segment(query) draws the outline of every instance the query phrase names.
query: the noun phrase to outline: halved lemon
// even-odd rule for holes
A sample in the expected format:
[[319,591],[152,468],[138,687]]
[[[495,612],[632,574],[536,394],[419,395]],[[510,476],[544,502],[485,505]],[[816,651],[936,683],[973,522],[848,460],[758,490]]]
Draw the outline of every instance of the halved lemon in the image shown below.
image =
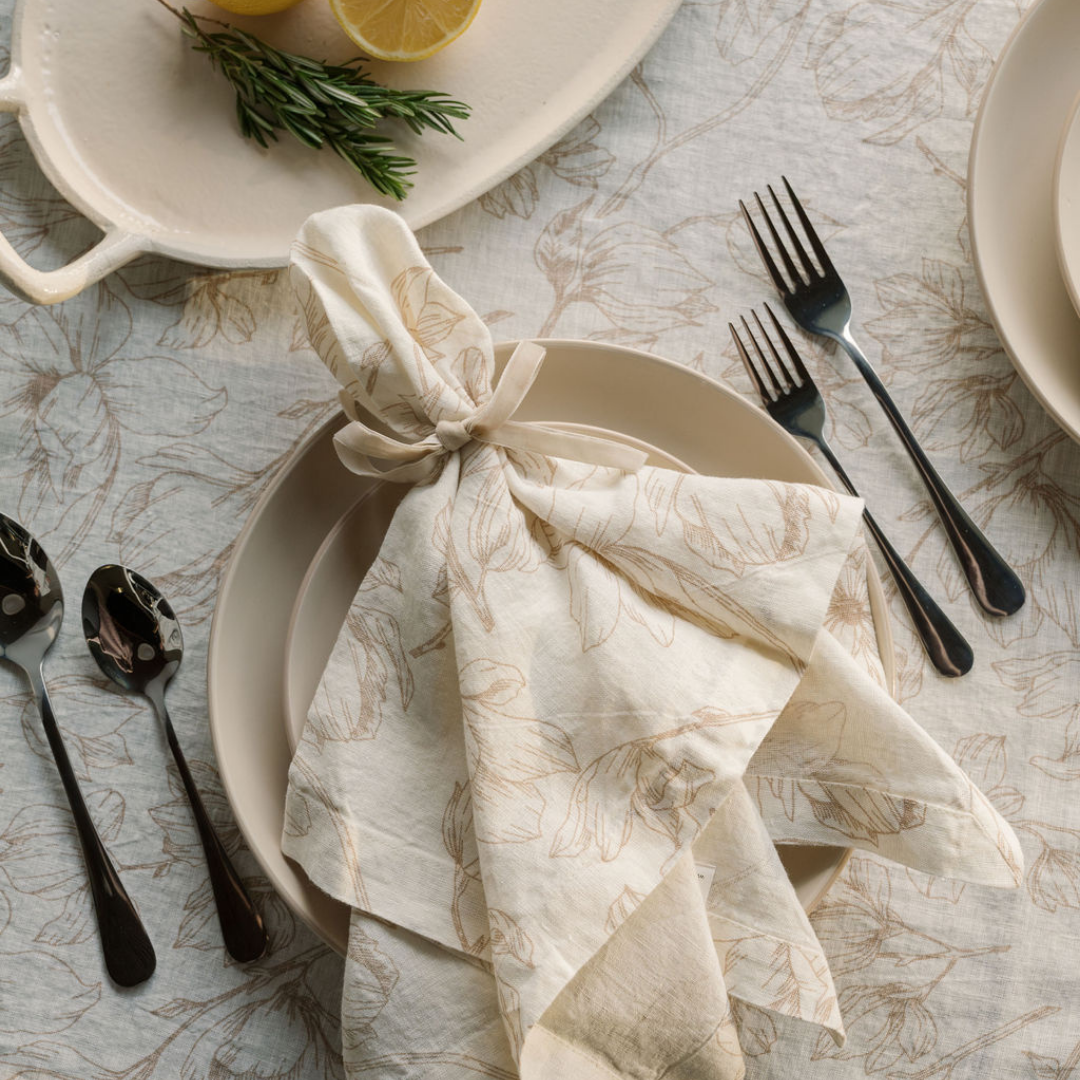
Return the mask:
[[468,27],[479,9],[481,0],[330,0],[331,9],[348,36],[368,54],[374,58],[392,61],[416,61],[431,56],[459,37]]
[[213,0],[216,6],[220,7],[234,14],[245,15],[262,15],[275,13],[295,5],[300,0]]

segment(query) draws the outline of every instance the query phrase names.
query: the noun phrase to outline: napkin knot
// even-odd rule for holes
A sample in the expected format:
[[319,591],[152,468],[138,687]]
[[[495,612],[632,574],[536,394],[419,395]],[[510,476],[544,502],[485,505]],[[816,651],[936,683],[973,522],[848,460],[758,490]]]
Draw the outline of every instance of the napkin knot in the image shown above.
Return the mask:
[[[533,421],[516,421],[512,419],[537,376],[546,351],[535,342],[523,341],[516,347],[491,395],[469,416],[435,421],[432,432],[418,442],[408,443],[376,432],[361,420],[354,403],[344,393],[341,399],[352,422],[334,436],[339,457],[349,470],[360,475],[404,483],[417,483],[432,478],[441,467],[445,457],[476,441],[508,449],[635,472],[647,462],[646,452],[609,438],[570,431],[565,428]],[[377,464],[386,461],[388,468]]]
[[446,451],[453,452],[459,449],[473,438],[468,428],[467,421],[459,420],[440,420],[437,424],[435,430],[435,436],[437,440]]

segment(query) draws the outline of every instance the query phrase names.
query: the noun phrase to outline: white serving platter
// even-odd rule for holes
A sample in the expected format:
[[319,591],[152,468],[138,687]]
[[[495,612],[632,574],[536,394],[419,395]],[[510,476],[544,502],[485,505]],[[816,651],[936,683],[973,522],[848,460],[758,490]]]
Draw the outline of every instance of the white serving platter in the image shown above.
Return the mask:
[[[16,112],[39,165],[61,194],[105,232],[101,242],[68,266],[47,272],[31,268],[0,236],[0,272],[20,293],[41,304],[62,301],[142,253],[154,252],[204,266],[284,266],[294,234],[311,212],[361,201],[395,205],[413,230],[429,224],[477,197],[539,155],[615,88],[653,43],[679,6],[676,0],[488,0],[462,38],[428,60],[407,64],[371,63],[373,77],[391,86],[440,90],[471,105],[474,114],[460,125],[463,141],[437,133],[394,139],[419,164],[414,189],[402,204],[378,199],[363,179],[329,151],[311,151],[286,134],[267,150],[239,135],[231,88],[182,34],[178,19],[154,0],[17,0],[9,72],[0,82],[0,111]],[[334,19],[326,0],[306,0],[281,14],[256,18],[230,16],[206,0],[189,0],[192,12],[226,19],[289,51],[341,62],[357,53]]]

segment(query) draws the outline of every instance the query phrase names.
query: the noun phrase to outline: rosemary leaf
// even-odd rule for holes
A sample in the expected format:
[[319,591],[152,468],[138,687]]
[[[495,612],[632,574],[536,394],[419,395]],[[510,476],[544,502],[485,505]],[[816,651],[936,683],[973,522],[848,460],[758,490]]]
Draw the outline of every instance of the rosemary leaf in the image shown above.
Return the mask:
[[[251,34],[220,21],[173,7],[167,0],[157,0],[180,20],[185,35],[192,39],[192,49],[204,54],[233,87],[239,132],[266,148],[282,129],[312,149],[327,146],[361,174],[376,191],[399,200],[405,198],[417,165],[411,157],[394,152],[391,138],[371,130],[382,121],[399,121],[418,135],[429,129],[461,138],[452,121],[468,119],[470,107],[434,90],[397,90],[377,84],[359,66],[360,60],[331,64],[279,50]],[[218,25],[222,30],[206,30],[203,24]]]

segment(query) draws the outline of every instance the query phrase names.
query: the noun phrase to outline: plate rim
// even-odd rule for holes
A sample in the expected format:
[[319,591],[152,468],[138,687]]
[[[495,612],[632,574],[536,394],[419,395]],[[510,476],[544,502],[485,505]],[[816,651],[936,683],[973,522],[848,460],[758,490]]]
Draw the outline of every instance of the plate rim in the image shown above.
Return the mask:
[[[216,705],[215,676],[222,633],[219,613],[233,588],[238,565],[259,519],[276,492],[295,471],[310,448],[325,435],[328,428],[341,423],[342,413],[336,412],[306,436],[272,476],[249,513],[233,544],[228,563],[220,580],[207,648],[206,676],[208,721],[217,772],[231,812],[248,850],[280,898],[297,918],[330,947],[338,951],[337,945],[307,919],[271,867],[264,864],[244,815],[239,812],[234,797],[235,791],[227,771],[222,766],[221,748],[220,705]],[[699,380],[724,396],[736,407],[748,411],[772,427],[776,435],[802,458],[824,487],[836,490],[821,466],[798,441],[747,398],[715,379],[684,364],[645,351],[614,343],[584,339],[560,338],[529,338],[546,349],[570,348],[629,354],[640,360]],[[889,694],[895,696],[895,645],[883,584],[872,557],[868,569],[868,583],[871,591],[877,590],[883,616],[880,627],[875,620],[875,631],[884,657]],[[818,905],[842,874],[854,851],[848,847],[819,891],[804,908],[809,913]],[[518,338],[496,342],[495,351],[511,350]],[[302,869],[298,871],[310,888],[317,888],[304,877]],[[301,580],[306,581],[310,568],[310,562]],[[341,517],[332,528],[340,525]]]
[[[155,254],[193,265],[224,269],[271,269],[288,265],[289,249],[276,256],[226,255],[220,252],[205,252],[179,243],[179,234],[169,233],[175,240],[163,241],[151,232],[141,231],[105,215],[85,198],[80,188],[53,159],[36,127],[30,103],[23,95],[25,84],[22,56],[25,12],[29,5],[42,0],[15,0],[10,32],[10,65],[0,84],[12,88],[21,100],[15,114],[38,167],[65,200],[107,235],[124,234],[137,244],[131,258],[144,254]],[[544,134],[508,163],[421,214],[410,214],[408,198],[394,208],[415,232],[465,207],[536,159],[583,120],[593,108],[605,101],[649,52],[679,10],[683,0],[643,0],[653,6],[650,26],[591,96],[584,98],[555,127],[545,129]],[[98,187],[94,173],[84,172],[90,186]],[[36,111],[47,111],[47,105],[38,105]]]
[[1037,0],[1022,15],[1012,30],[996,59],[983,91],[974,126],[967,162],[967,185],[966,206],[969,236],[972,250],[972,260],[980,289],[994,330],[1015,371],[1019,374],[1024,384],[1055,423],[1073,439],[1080,442],[1080,425],[1075,426],[1063,416],[1060,410],[1040,386],[1037,378],[1019,356],[1015,346],[1006,332],[993,296],[987,286],[978,234],[976,203],[978,185],[976,164],[986,115],[1000,75],[1014,47],[1043,7],[1055,0]]

